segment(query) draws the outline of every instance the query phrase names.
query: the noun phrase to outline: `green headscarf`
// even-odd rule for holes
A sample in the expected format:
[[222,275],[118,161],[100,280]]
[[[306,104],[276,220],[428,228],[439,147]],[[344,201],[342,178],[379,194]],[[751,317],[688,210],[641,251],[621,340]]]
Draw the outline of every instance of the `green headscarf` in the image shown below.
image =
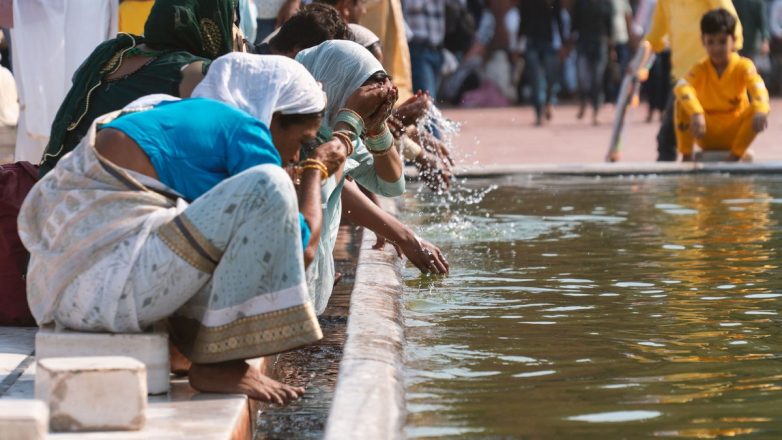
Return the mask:
[[213,59],[230,52],[233,46],[232,29],[237,0],[157,0],[152,7],[149,17],[145,24],[145,43],[156,50],[183,50],[202,57]]
[[63,146],[68,132],[93,121],[83,120],[89,109],[90,93],[101,85],[104,77],[118,68],[127,51],[144,42],[154,50],[187,52],[203,58],[213,59],[232,51],[233,44],[232,29],[236,0],[156,0],[146,23],[144,37],[121,33],[115,38],[100,44],[74,73],[71,86],[53,121],[50,137],[41,162],[40,177],[52,169],[60,157],[72,149],[75,145],[66,150]]

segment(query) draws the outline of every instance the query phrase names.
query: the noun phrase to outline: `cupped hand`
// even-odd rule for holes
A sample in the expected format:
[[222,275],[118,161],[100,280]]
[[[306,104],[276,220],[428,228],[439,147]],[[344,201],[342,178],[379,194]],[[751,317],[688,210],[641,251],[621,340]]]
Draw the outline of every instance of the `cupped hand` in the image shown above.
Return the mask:
[[416,124],[420,119],[424,117],[426,113],[429,109],[431,104],[431,99],[429,95],[422,92],[423,91],[418,91],[418,93],[399,105],[393,114],[399,121],[405,125]]
[[690,130],[692,135],[697,139],[701,139],[705,136],[706,130],[706,125],[705,116],[702,114],[695,114],[691,116]]
[[379,83],[361,86],[349,96],[345,104],[345,107],[358,113],[364,120],[365,124],[369,125],[367,120],[387,101],[388,97],[389,91]]
[[402,246],[402,250],[407,257],[422,273],[445,274],[449,273],[449,264],[438,247],[423,239],[418,237],[407,244]]
[[322,162],[326,167],[330,176],[340,169],[347,157],[347,148],[339,139],[333,139],[316,148],[312,154],[311,158]]
[[752,125],[753,129],[757,134],[765,130],[768,126],[768,122],[767,115],[763,113],[756,113],[753,117],[752,121]]

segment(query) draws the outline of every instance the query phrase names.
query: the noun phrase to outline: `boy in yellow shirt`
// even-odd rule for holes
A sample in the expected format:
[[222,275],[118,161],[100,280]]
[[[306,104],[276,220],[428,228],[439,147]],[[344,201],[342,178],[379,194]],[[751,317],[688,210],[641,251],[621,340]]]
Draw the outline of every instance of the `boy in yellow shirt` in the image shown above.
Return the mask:
[[720,150],[728,152],[727,161],[737,161],[741,159],[756,136],[767,127],[767,116],[770,110],[768,92],[752,61],[735,53],[735,30],[737,19],[725,9],[716,9],[705,14],[701,21],[701,39],[708,56],[693,66],[687,76],[678,82],[674,91],[676,99],[675,117],[677,146],[685,161],[693,161],[693,147],[696,142],[703,150]]

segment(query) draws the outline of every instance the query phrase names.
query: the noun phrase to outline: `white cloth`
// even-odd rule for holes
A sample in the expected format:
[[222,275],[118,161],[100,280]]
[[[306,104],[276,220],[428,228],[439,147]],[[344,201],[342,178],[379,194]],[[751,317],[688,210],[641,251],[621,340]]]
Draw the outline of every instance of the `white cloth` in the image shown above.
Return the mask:
[[352,41],[340,40],[329,40],[317,46],[300,51],[296,56],[296,60],[303,64],[316,80],[321,82],[328,98],[323,124],[333,128],[339,109],[343,108],[349,96],[353,93],[376,72],[385,71],[382,65],[372,54],[359,44]]
[[19,118],[19,108],[17,91],[15,81],[11,72],[4,67],[0,67],[0,125],[9,126],[16,126]]
[[258,55],[243,53],[231,53],[218,58],[213,61],[206,76],[193,92],[192,96],[210,98],[226,103],[242,110],[257,118],[268,126],[274,113],[279,112],[283,114],[309,114],[321,112],[326,106],[326,96],[321,87],[305,67],[293,60],[286,57],[273,55]]
[[282,6],[285,4],[286,0],[254,0],[257,6],[258,18],[267,19],[272,18],[276,18]]
[[97,45],[116,34],[118,22],[118,2],[114,0],[13,0],[12,54],[18,93],[20,100],[20,118],[15,155],[15,160],[25,160],[35,163],[39,162],[49,137],[52,122],[71,84],[72,75]]
[[368,48],[373,45],[380,42],[379,37],[373,32],[369,29],[361,25],[354,23],[349,23],[348,26],[352,34],[352,41],[356,42],[366,48]]

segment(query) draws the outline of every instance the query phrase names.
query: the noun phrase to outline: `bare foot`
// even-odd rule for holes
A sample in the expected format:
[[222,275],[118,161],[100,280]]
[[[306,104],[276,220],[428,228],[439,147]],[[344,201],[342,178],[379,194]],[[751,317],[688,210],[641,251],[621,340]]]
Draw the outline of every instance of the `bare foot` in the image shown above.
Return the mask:
[[186,376],[192,364],[171,342],[169,342],[170,362],[170,368],[172,374],[179,376]]
[[585,103],[581,103],[579,106],[579,109],[577,115],[577,119],[581,120],[584,117],[586,109],[586,105]]
[[548,121],[552,120],[553,116],[553,108],[551,104],[546,104],[544,113],[546,121],[547,120]]
[[242,394],[259,401],[283,405],[299,398],[304,394],[304,389],[283,384],[264,375],[257,368],[253,368],[243,360],[211,364],[193,364],[190,369],[189,378],[190,385],[199,391],[206,392],[228,394]]

